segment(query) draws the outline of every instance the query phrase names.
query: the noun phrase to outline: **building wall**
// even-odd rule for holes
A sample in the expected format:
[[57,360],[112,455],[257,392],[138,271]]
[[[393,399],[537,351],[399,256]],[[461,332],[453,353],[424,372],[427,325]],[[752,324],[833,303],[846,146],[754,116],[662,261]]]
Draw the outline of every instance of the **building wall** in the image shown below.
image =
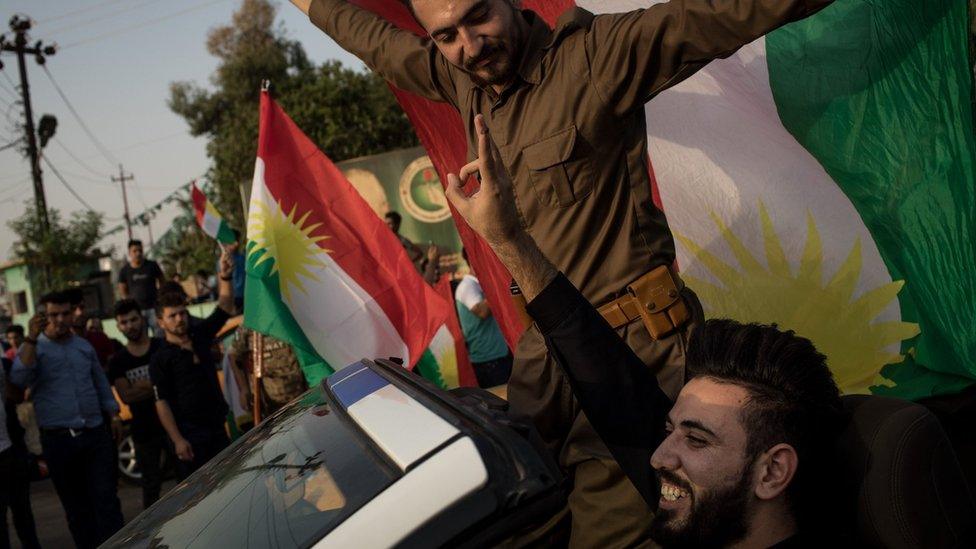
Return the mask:
[[[37,297],[34,293],[31,282],[31,275],[29,267],[23,263],[6,266],[2,271],[2,275],[5,281],[7,291],[8,307],[11,312],[12,322],[26,327],[28,321],[34,312],[34,304]],[[26,306],[25,310],[17,306]]]

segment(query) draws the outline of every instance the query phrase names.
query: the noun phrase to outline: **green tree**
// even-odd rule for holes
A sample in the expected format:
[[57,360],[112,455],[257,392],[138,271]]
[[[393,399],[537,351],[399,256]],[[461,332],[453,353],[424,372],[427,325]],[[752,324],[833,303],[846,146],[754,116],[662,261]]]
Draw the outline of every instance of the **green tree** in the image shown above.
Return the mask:
[[19,217],[7,223],[17,236],[18,240],[13,247],[14,256],[41,270],[35,274],[41,293],[63,288],[70,282],[78,280],[81,268],[101,255],[95,246],[100,239],[103,223],[102,214],[94,211],[73,212],[69,220],[63,220],[59,211],[55,209],[48,209],[50,231],[45,235],[32,200],[25,203],[25,212]]
[[212,200],[233,228],[243,228],[240,184],[248,188],[253,175],[258,127],[259,92],[262,79],[270,79],[275,99],[320,148],[335,161],[417,145],[418,141],[407,119],[383,80],[374,74],[354,71],[334,61],[318,67],[310,63],[300,43],[288,39],[283,27],[275,25],[276,7],[266,0],[244,0],[229,25],[212,29],[207,42],[208,51],[220,60],[209,89],[189,82],[177,82],[171,85],[170,108],[186,120],[193,135],[208,137],[207,152],[212,161],[208,176],[213,185]]

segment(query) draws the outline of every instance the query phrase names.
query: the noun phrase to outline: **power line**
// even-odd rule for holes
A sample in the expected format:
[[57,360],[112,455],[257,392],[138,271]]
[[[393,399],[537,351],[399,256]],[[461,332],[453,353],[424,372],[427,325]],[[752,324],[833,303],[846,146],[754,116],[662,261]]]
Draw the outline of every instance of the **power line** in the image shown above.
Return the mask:
[[88,165],[72,152],[56,137],[52,140],[66,153],[78,164],[83,167],[88,171],[97,176],[103,179],[107,179],[109,175],[99,172]]
[[44,19],[36,22],[38,25],[55,21],[68,17],[90,11],[93,11],[103,7],[125,1],[123,0],[108,0],[98,4],[79,9],[74,10],[49,18]]
[[[15,90],[16,90],[16,86],[7,87],[8,85],[0,81],[0,89],[2,89],[6,92],[10,94],[11,96],[16,98],[18,94]],[[0,68],[0,72],[5,76],[7,81],[12,83],[12,82],[8,75]]]
[[17,85],[4,70],[0,70],[0,72],[13,89],[16,90],[18,86]]
[[117,16],[152,3],[156,3],[156,0],[148,0],[143,2],[123,7],[115,11],[89,19],[80,21],[74,21],[69,24],[53,29],[45,31],[50,34],[58,34],[66,31],[70,31],[83,26],[111,19]]
[[82,119],[72,104],[55,80],[46,65],[41,65],[42,70],[47,76],[58,93],[82,128],[102,155],[112,164],[116,164],[120,163],[96,137]]
[[93,207],[84,200],[71,186],[61,175],[46,156],[42,156],[43,160],[61,182],[75,198],[89,210],[96,211]]
[[114,31],[101,34],[64,45],[60,49],[70,48],[75,46],[92,42],[126,33],[135,30],[188,13],[195,11],[220,3],[226,2],[228,0],[215,0],[197,5],[163,16],[151,19]]

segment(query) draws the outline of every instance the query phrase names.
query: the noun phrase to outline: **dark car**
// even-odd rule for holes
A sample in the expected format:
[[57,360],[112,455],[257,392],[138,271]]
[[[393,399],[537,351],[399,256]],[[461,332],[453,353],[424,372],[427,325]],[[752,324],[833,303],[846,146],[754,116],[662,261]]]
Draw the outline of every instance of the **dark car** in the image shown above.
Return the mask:
[[106,547],[477,547],[494,545],[554,514],[566,501],[561,475],[528,422],[508,415],[506,402],[480,389],[459,389],[447,393],[391,361],[364,361],[347,366],[248,433],[131,522],[106,543]]

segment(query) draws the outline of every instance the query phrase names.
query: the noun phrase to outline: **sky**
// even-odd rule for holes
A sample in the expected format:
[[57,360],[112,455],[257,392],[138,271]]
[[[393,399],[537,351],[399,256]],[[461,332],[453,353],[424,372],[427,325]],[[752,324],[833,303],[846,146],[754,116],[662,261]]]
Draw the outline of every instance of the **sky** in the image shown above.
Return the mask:
[[[0,29],[10,40],[8,21],[13,14],[28,15],[34,22],[29,41],[57,42],[59,51],[45,60],[47,69],[101,147],[89,137],[41,68],[31,57],[26,60],[35,122],[45,113],[59,119],[55,139],[48,143],[44,155],[85,202],[106,216],[106,230],[122,223],[123,207],[121,188],[109,178],[119,174],[118,162],[136,178],[127,184],[130,213],[133,217],[207,171],[206,139],[190,137],[186,123],[166,107],[171,81],[190,81],[206,87],[218,61],[205,50],[208,30],[229,23],[241,0],[0,0]],[[25,200],[34,201],[29,162],[12,148],[0,152],[0,264],[11,258],[15,235],[7,226],[7,221],[23,214]],[[278,3],[278,22],[284,26],[289,37],[300,41],[314,62],[339,59],[344,65],[362,69],[362,63],[340,48],[286,0]],[[23,113],[17,99],[19,78],[16,55],[4,52],[0,57],[4,66],[0,73],[0,148],[23,135]],[[42,162],[43,180],[48,208],[58,209],[64,217],[86,209]],[[153,237],[160,238],[177,212],[174,207],[165,208],[152,223]],[[116,246],[115,256],[120,258],[127,238],[124,230],[101,243]],[[143,226],[133,226],[134,236],[148,243],[150,235]]]

